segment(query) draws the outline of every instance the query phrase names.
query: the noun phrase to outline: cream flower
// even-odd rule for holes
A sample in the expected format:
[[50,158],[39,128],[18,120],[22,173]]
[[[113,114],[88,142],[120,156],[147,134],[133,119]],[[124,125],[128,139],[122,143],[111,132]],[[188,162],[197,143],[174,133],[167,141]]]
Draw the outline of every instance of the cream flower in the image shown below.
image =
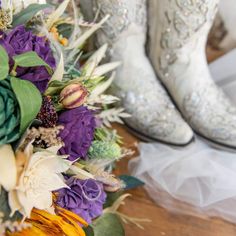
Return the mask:
[[57,153],[60,147],[53,147],[33,153],[33,147],[31,143],[25,150],[24,153],[20,152],[17,153],[18,180],[15,189],[9,192],[9,204],[12,211],[12,215],[15,211],[19,211],[26,217],[30,217],[31,212],[34,207],[41,210],[45,210],[52,211],[52,191],[67,187],[63,180],[61,173],[66,171],[70,168],[71,162],[64,159],[68,156],[58,156]]

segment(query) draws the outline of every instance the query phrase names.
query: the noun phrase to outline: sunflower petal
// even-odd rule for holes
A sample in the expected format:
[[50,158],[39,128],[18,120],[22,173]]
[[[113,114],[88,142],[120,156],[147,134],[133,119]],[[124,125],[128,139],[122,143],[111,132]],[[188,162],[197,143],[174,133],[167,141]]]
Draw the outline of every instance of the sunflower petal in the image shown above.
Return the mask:
[[55,236],[59,235],[72,236],[86,236],[85,233],[79,223],[87,225],[87,223],[81,218],[73,213],[70,212],[64,209],[61,208],[56,210],[58,210],[58,215],[53,215],[48,212],[36,209],[35,208],[32,212],[31,217],[28,221],[30,223],[34,226],[40,229],[41,229],[42,232],[46,232],[50,231],[51,235]]

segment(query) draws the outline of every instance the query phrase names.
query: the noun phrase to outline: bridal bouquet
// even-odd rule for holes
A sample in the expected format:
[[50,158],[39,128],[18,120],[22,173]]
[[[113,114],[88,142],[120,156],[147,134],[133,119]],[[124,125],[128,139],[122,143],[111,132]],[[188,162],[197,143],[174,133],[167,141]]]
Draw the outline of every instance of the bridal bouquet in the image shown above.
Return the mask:
[[[66,0],[60,3],[53,2],[49,4],[43,1],[36,1],[0,0],[0,188],[0,235],[64,235],[75,236],[90,235],[101,236],[110,235],[114,236],[125,235],[119,219],[136,222],[135,220],[118,213],[117,209],[127,195],[122,195],[121,191],[130,180],[130,177],[117,178],[111,174],[114,162],[127,154],[127,150],[120,147],[121,139],[111,127],[110,122],[121,122],[121,118],[129,116],[120,108],[115,108],[111,105],[119,100],[115,97],[104,93],[110,85],[114,77],[113,70],[121,63],[117,62],[99,65],[106,52],[107,45],[103,46],[92,54],[83,49],[86,41],[96,30],[100,28],[107,18],[98,23],[89,24],[83,21],[81,14],[73,1]],[[132,184],[137,185],[134,178]],[[110,76],[106,77],[107,72]]]

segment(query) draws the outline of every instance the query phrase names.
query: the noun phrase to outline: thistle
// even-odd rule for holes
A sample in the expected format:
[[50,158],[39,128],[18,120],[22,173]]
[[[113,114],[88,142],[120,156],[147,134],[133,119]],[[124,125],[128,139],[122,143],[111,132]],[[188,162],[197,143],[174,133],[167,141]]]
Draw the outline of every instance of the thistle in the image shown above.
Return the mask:
[[120,157],[122,155],[120,146],[116,143],[114,142],[98,141],[94,141],[92,144],[92,145],[89,150],[88,156],[92,159],[99,159],[97,158],[104,159],[116,159]]

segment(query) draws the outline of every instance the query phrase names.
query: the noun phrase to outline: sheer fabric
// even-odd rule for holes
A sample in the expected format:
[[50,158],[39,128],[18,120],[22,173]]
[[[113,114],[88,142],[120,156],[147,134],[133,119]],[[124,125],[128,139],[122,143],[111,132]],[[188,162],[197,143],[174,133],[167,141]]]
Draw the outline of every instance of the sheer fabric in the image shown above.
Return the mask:
[[[133,175],[143,180],[146,184],[145,188],[153,200],[158,204],[170,210],[181,213],[196,215],[202,217],[213,216],[223,218],[236,223],[236,151],[232,152],[212,146],[197,136],[195,141],[187,147],[183,148],[175,148],[158,143],[140,143],[140,156],[129,163],[129,167]],[[236,49],[209,66],[213,77],[218,84],[233,101],[236,106],[236,63]]]

